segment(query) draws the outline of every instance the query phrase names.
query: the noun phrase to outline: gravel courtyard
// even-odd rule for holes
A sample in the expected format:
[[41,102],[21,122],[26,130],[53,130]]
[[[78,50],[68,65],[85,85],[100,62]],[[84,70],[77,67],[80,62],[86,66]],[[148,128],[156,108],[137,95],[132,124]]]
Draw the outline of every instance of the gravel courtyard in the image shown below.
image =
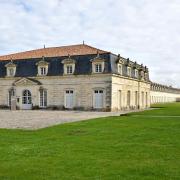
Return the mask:
[[95,112],[75,111],[53,111],[33,110],[24,111],[22,110],[18,111],[0,110],[0,128],[15,129],[37,129],[55,125],[63,123],[78,121],[101,117],[114,116],[118,116],[122,113],[118,112]]

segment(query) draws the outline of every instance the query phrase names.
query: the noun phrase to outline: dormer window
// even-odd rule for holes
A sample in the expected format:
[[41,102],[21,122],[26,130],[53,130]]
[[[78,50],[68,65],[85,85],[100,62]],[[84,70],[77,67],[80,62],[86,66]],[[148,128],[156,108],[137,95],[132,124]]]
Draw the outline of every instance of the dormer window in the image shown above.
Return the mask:
[[48,69],[49,63],[45,61],[44,57],[41,58],[43,59],[36,64],[38,67],[38,76],[46,76],[48,72]]
[[69,75],[74,74],[75,70],[75,65],[76,61],[70,57],[70,56],[69,54],[68,58],[64,59],[62,62],[64,65],[64,73],[65,75]]
[[127,76],[131,77],[131,67],[127,67]]
[[145,73],[144,77],[145,75],[145,80],[148,80],[148,73]]
[[96,64],[95,65],[95,72],[97,73],[101,73],[102,71],[102,64],[100,63]]
[[105,59],[102,59],[97,51],[97,56],[95,58],[91,60],[92,64],[92,73],[103,73],[104,71],[105,63]]
[[9,68],[9,74],[10,76],[14,76],[14,68]]
[[40,75],[46,75],[46,67],[40,67]]
[[122,64],[118,64],[118,74],[122,75]]
[[135,78],[138,78],[138,71],[139,70],[135,69]]
[[145,71],[141,70],[141,80],[144,80],[144,72]]
[[67,74],[73,74],[73,65],[68,65],[66,66]]
[[6,69],[6,73],[7,77],[14,77],[16,73],[16,63],[15,65],[12,61],[10,62],[9,63],[5,65]]

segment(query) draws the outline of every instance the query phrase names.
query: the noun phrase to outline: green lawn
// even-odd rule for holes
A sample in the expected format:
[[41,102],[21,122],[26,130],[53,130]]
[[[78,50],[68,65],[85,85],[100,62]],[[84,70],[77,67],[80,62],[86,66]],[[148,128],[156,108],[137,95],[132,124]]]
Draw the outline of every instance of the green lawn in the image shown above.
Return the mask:
[[148,179],[159,180],[163,180],[180,179],[180,103],[173,103],[175,104],[160,105],[154,110],[138,113],[132,113],[127,116],[103,118],[61,125],[35,131],[11,130],[0,129],[0,179],[35,180],[55,179],[62,180],[66,179],[69,180],[114,180],[119,179],[144,180]]

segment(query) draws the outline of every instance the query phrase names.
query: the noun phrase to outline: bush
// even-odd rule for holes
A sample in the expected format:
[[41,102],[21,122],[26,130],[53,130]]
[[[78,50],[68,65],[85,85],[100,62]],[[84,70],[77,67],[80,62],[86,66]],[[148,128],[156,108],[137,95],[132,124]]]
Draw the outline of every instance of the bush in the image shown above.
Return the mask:
[[33,106],[32,109],[35,110],[39,110],[41,108],[38,106]]
[[62,105],[58,106],[52,105],[53,106],[49,106],[45,109],[52,110],[65,110],[65,107]]
[[0,109],[10,109],[10,107],[6,105],[0,105]]

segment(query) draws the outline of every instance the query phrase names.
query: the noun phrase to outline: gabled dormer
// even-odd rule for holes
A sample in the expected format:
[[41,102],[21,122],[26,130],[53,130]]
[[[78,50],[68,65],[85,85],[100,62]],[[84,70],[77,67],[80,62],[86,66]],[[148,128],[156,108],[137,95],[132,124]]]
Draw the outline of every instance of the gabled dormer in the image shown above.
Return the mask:
[[6,69],[6,76],[9,77],[14,77],[16,73],[16,69],[17,65],[14,63],[13,63],[12,59],[8,64],[5,65]]
[[62,62],[64,71],[64,75],[69,75],[74,74],[75,70],[75,66],[76,62],[74,59],[73,60],[69,54],[68,57],[69,58],[64,59]]
[[126,72],[128,77],[131,77],[132,74],[132,70],[131,72],[132,68],[132,64],[129,59],[130,58],[127,58],[126,65]]
[[143,65],[144,64],[141,64],[140,71],[140,80],[144,80],[145,78],[145,69]]
[[99,54],[99,52],[97,52],[97,56],[91,60],[92,66],[92,73],[103,73],[105,68],[105,59],[101,58]]
[[120,54],[118,54],[118,58],[116,62],[117,66],[117,73],[121,75],[123,74],[123,65],[124,63],[123,58],[121,58]]
[[133,66],[134,72],[134,76],[135,78],[139,78],[139,68],[137,64],[137,62],[134,62]]
[[38,71],[38,76],[45,76],[49,73],[48,72],[49,63],[45,61],[45,59],[43,55],[42,60],[40,60],[40,61],[36,63]]

